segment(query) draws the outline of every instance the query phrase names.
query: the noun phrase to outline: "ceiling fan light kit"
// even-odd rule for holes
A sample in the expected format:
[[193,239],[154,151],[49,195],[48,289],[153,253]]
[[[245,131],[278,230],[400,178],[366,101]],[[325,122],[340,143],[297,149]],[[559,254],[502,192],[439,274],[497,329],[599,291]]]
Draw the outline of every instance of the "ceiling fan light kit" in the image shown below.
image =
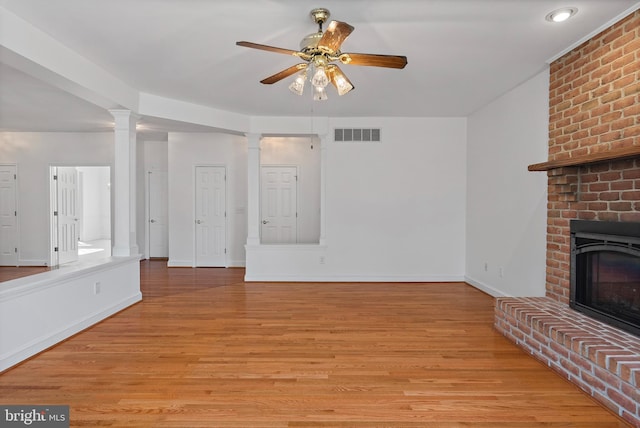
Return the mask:
[[304,87],[306,80],[306,70],[300,73],[299,73],[295,80],[290,84],[289,89],[295,94],[301,96],[303,95]]
[[262,84],[272,84],[297,73],[295,80],[289,86],[289,90],[298,95],[303,95],[305,83],[308,79],[313,89],[313,99],[320,101],[327,99],[326,87],[331,83],[336,89],[340,97],[354,89],[353,85],[335,62],[339,62],[346,65],[370,66],[401,69],[406,66],[407,60],[406,56],[351,53],[341,53],[340,46],[355,28],[345,22],[331,21],[324,32],[322,28],[330,15],[329,10],[324,8],[315,8],[310,13],[311,18],[319,27],[318,31],[304,37],[300,44],[300,50],[298,51],[243,41],[235,42],[240,46],[295,56],[306,62],[297,64],[262,80]]

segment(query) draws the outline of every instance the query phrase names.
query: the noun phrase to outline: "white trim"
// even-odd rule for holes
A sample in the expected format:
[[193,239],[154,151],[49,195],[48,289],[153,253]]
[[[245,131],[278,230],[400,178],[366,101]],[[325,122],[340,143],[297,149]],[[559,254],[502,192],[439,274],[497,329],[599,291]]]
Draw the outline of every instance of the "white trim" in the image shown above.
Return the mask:
[[167,267],[186,267],[193,268],[193,262],[190,260],[174,260],[170,259],[167,263]]
[[[14,183],[14,203],[13,205],[16,212],[15,225],[15,239],[14,244],[17,249],[15,256],[15,266],[20,267],[20,262],[21,249],[20,240],[21,235],[20,232],[20,221],[21,211],[19,205],[20,196],[19,191],[19,178],[18,163],[0,163],[0,167],[13,167],[15,176]],[[13,266],[11,265],[0,265],[1,266]]]
[[568,53],[585,42],[591,39],[603,31],[607,29],[628,16],[640,8],[640,2],[639,2],[596,29],[580,39],[560,52],[550,58],[545,63],[550,64]]
[[434,283],[465,282],[465,277],[462,275],[385,275],[381,276],[351,275],[262,275],[257,276],[245,275],[244,281],[249,282],[386,282],[409,283],[413,282],[418,283]]
[[[78,168],[107,168],[109,175],[109,183],[113,183],[114,178],[115,168],[110,164],[89,162],[89,163],[72,163],[61,163],[49,164],[48,171],[49,188],[48,209],[47,215],[49,231],[48,236],[48,261],[44,261],[40,262],[39,260],[31,261],[27,260],[26,263],[36,263],[34,264],[24,264],[24,266],[50,266],[55,267],[60,265],[57,252],[54,251],[54,247],[59,244],[59,240],[54,238],[58,233],[57,219],[53,214],[57,207],[57,181],[53,179],[53,175],[57,175],[57,168],[63,168],[67,167]],[[115,223],[114,209],[115,205],[115,193],[112,185],[107,190],[109,194],[109,237],[111,248],[110,254],[113,254]],[[136,253],[130,255],[136,258]]]
[[263,244],[251,245],[247,244],[244,249],[247,251],[266,251],[270,252],[289,251],[294,248],[297,251],[309,251],[326,250],[328,246],[320,244]]
[[[166,168],[156,168],[154,165],[144,171],[145,189],[145,242],[145,246],[144,259],[151,259],[150,251],[151,247],[151,241],[150,237],[151,233],[150,229],[151,219],[150,215],[151,215],[150,209],[151,205],[151,177],[153,173],[159,174],[164,173],[167,177],[167,187],[165,190],[167,194],[164,196],[168,196],[168,171]],[[167,209],[167,222],[166,226],[167,240],[168,238],[169,231],[168,218],[168,207]],[[169,249],[167,243],[167,251],[163,257],[167,257]]]
[[475,288],[495,298],[502,297],[513,297],[513,296],[506,294],[499,290],[495,288],[480,281],[471,278],[465,275],[464,281]]
[[57,166],[49,164],[48,169],[49,199],[48,197],[48,211],[46,214],[48,222],[48,265],[53,267],[58,266],[58,261],[57,252],[54,251],[54,247],[57,246],[57,236],[58,230],[57,223],[57,219],[53,212],[57,210],[57,184],[53,177],[57,174]]
[[145,225],[145,238],[144,259],[150,259],[150,174],[152,174],[151,169],[145,169],[144,173],[145,199],[144,203],[145,205],[144,209],[145,209],[144,217]]
[[[185,260],[169,260],[167,263],[167,267],[184,267],[195,268],[191,261]],[[246,267],[246,260],[232,260],[227,262],[229,263],[225,267],[231,268],[234,267]]]
[[18,266],[22,266],[26,267],[27,266],[39,266],[44,267],[48,266],[48,262],[46,260],[38,259],[18,259]]
[[[194,268],[199,267],[229,267],[228,252],[229,246],[228,237],[229,233],[228,206],[228,187],[227,164],[202,164],[198,163],[193,165],[192,178],[192,194],[193,208],[192,228],[193,244],[192,249],[193,259],[190,266]],[[197,169],[200,168],[223,168],[225,177],[224,179],[225,207],[224,229],[225,235],[225,247],[224,266],[197,266],[197,229],[196,225],[197,207]]]
[[[296,243],[285,244],[288,245],[296,245],[298,242],[298,238],[300,234],[299,227],[298,215],[299,211],[299,182],[300,166],[295,164],[261,164],[259,169],[260,183],[259,196],[260,194],[259,202],[260,224],[262,225],[263,217],[263,206],[262,187],[263,183],[262,178],[264,168],[295,168],[296,183],[295,181],[296,193],[296,207],[295,205],[296,215],[295,221],[296,223]],[[262,242],[262,226],[260,227],[260,239]],[[275,245],[273,244],[260,244],[263,245]]]

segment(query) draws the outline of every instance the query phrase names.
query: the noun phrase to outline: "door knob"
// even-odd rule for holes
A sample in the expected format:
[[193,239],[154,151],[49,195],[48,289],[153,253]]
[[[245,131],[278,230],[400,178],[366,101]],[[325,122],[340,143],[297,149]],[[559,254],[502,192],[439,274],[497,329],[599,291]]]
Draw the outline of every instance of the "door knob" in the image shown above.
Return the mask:
[[157,221],[153,219],[152,220],[151,218],[150,223],[154,223]]
[[265,220],[263,220],[262,223],[265,224],[269,223],[269,221]]
[[196,224],[201,224],[201,220],[196,220]]

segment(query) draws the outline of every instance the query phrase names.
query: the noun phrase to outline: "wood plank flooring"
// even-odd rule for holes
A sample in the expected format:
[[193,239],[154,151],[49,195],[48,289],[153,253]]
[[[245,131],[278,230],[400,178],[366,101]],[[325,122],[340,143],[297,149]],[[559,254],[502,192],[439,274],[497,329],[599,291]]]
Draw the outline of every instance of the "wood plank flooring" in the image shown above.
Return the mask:
[[0,266],[0,283],[2,282],[20,278],[40,273],[49,271],[51,267],[43,266],[30,266],[22,267]]
[[141,262],[143,301],[30,360],[0,375],[0,404],[69,404],[72,426],[149,427],[501,427],[506,428],[557,427],[604,428],[629,426],[587,396],[527,355],[493,330],[493,299],[466,284],[330,283],[243,283],[244,269],[166,268],[163,261]]

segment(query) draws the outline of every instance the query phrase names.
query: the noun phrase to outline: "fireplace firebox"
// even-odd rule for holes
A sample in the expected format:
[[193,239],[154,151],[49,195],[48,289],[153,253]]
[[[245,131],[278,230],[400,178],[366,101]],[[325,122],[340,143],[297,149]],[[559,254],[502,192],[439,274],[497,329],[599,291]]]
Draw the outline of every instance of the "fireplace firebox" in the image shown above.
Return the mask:
[[634,334],[640,336],[640,223],[572,220],[570,226],[571,263],[570,292],[570,307],[599,320]]

